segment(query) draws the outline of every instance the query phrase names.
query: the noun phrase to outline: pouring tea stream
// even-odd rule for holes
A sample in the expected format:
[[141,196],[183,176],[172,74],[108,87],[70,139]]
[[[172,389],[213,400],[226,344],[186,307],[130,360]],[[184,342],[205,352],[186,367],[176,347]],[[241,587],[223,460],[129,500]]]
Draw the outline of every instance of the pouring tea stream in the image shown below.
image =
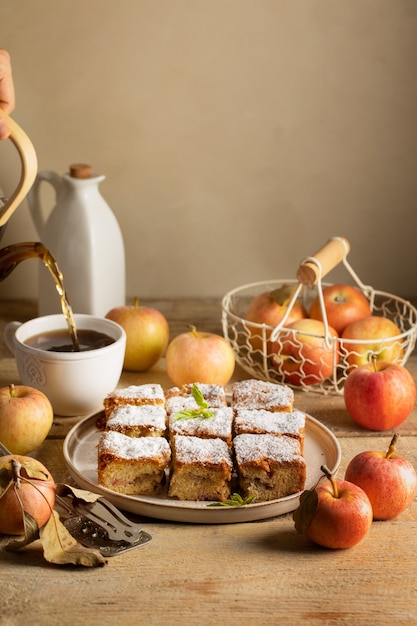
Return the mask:
[[[40,242],[23,242],[12,244],[0,249],[0,282],[7,278],[21,261],[31,258],[37,258],[41,260],[51,276],[58,294],[62,312],[66,319],[74,350],[79,349],[76,327],[71,306],[64,286],[62,274],[55,259],[49,250]],[[0,115],[6,119],[10,132],[10,139],[18,151],[21,163],[21,176],[17,187],[9,199],[0,197],[0,240],[10,217],[26,196],[36,178],[37,172],[37,159],[35,150],[32,143],[27,135],[13,119],[0,109]]]

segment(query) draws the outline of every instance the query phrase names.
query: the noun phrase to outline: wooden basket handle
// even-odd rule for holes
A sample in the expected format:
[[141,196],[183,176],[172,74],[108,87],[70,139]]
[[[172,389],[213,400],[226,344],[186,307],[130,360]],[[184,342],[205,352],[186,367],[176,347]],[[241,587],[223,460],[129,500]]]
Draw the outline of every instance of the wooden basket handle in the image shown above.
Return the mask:
[[32,143],[29,138],[16,122],[0,108],[0,114],[6,121],[11,133],[9,137],[17,149],[20,157],[22,167],[21,176],[17,187],[9,199],[0,207],[0,227],[6,224],[14,211],[24,199],[32,185],[37,175],[37,158],[35,150]]
[[333,237],[311,257],[309,257],[302,261],[297,271],[297,278],[300,283],[306,286],[315,285],[317,281],[328,273],[342,261],[348,254],[350,250],[350,245],[347,239],[340,237]]

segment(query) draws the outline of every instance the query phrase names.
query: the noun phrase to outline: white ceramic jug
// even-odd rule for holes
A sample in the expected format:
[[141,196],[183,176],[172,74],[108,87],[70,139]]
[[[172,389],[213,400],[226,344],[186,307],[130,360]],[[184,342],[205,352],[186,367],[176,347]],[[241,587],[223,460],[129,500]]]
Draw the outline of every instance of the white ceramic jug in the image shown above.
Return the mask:
[[[112,211],[100,193],[98,187],[105,177],[101,175],[91,175],[91,167],[83,165],[72,165],[68,174],[61,176],[54,172],[48,171],[39,173],[28,195],[28,202],[34,223],[41,241],[53,255],[62,273],[66,291],[73,311],[103,317],[111,308],[125,304],[125,259],[123,237],[118,223]],[[60,312],[60,301],[48,271],[41,263],[39,269],[39,316]],[[42,182],[51,183],[56,195],[56,204],[46,220],[41,204],[40,190]]]

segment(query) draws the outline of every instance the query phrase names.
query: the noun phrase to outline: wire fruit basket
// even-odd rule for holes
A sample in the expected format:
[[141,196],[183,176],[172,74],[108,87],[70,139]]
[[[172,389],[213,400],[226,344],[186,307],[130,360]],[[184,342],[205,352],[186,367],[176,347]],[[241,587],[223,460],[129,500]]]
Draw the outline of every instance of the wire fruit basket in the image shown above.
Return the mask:
[[[344,383],[350,371],[374,355],[379,360],[388,360],[404,366],[415,346],[417,331],[417,309],[406,300],[363,284],[346,259],[350,249],[349,241],[335,236],[311,257],[307,257],[299,266],[296,279],[281,279],[247,284],[234,289],[224,296],[222,302],[222,321],[223,333],[234,351],[237,363],[252,377],[273,382],[284,383],[298,389],[325,394],[342,394]],[[334,334],[328,323],[322,289],[332,284],[321,281],[340,261],[344,265],[354,284],[368,299],[372,315],[387,319],[394,323],[399,332],[394,335],[382,338],[344,339]],[[271,292],[285,286],[291,294],[283,317],[276,327],[246,320],[248,307],[255,297],[266,292]],[[296,330],[285,325],[294,307],[301,304],[307,312],[315,298],[319,299],[324,331],[319,335],[312,332]],[[321,347],[306,356],[301,347],[305,341],[315,343]]]

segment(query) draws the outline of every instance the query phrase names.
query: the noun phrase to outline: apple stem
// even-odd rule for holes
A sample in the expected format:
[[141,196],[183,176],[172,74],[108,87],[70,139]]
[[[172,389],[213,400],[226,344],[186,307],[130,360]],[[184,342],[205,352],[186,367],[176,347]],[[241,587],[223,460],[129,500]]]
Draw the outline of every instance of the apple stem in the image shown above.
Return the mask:
[[396,444],[398,440],[399,436],[400,435],[396,433],[392,438],[388,450],[386,454],[386,458],[389,459],[394,453],[396,449]]
[[327,466],[323,465],[322,464],[321,469],[325,475],[330,481],[332,485],[333,491],[333,496],[336,498],[340,497],[339,496],[339,492],[337,484],[337,482],[330,471]]
[[139,299],[136,295],[134,298],[134,302],[133,304],[134,308],[138,308],[139,306]]
[[[12,478],[16,489],[20,489],[22,481],[31,485],[42,497],[48,505],[48,506],[52,514],[53,509],[44,493],[38,488],[34,482],[25,477],[21,475],[22,464],[17,459],[11,459],[10,462],[11,466]],[[23,511],[23,506],[21,502],[20,503]]]
[[21,464],[18,460],[14,459],[11,459],[10,462],[11,466],[12,478],[15,485],[18,490],[20,487],[21,480],[20,479]]
[[190,325],[189,328],[190,328],[190,332],[195,336],[193,337],[197,337],[198,335],[196,327],[194,325]]
[[377,359],[378,361],[376,354],[372,354],[371,359],[372,364],[374,372],[377,372]]
[[13,384],[9,384],[9,392],[11,397],[14,397],[15,395],[15,385]]

